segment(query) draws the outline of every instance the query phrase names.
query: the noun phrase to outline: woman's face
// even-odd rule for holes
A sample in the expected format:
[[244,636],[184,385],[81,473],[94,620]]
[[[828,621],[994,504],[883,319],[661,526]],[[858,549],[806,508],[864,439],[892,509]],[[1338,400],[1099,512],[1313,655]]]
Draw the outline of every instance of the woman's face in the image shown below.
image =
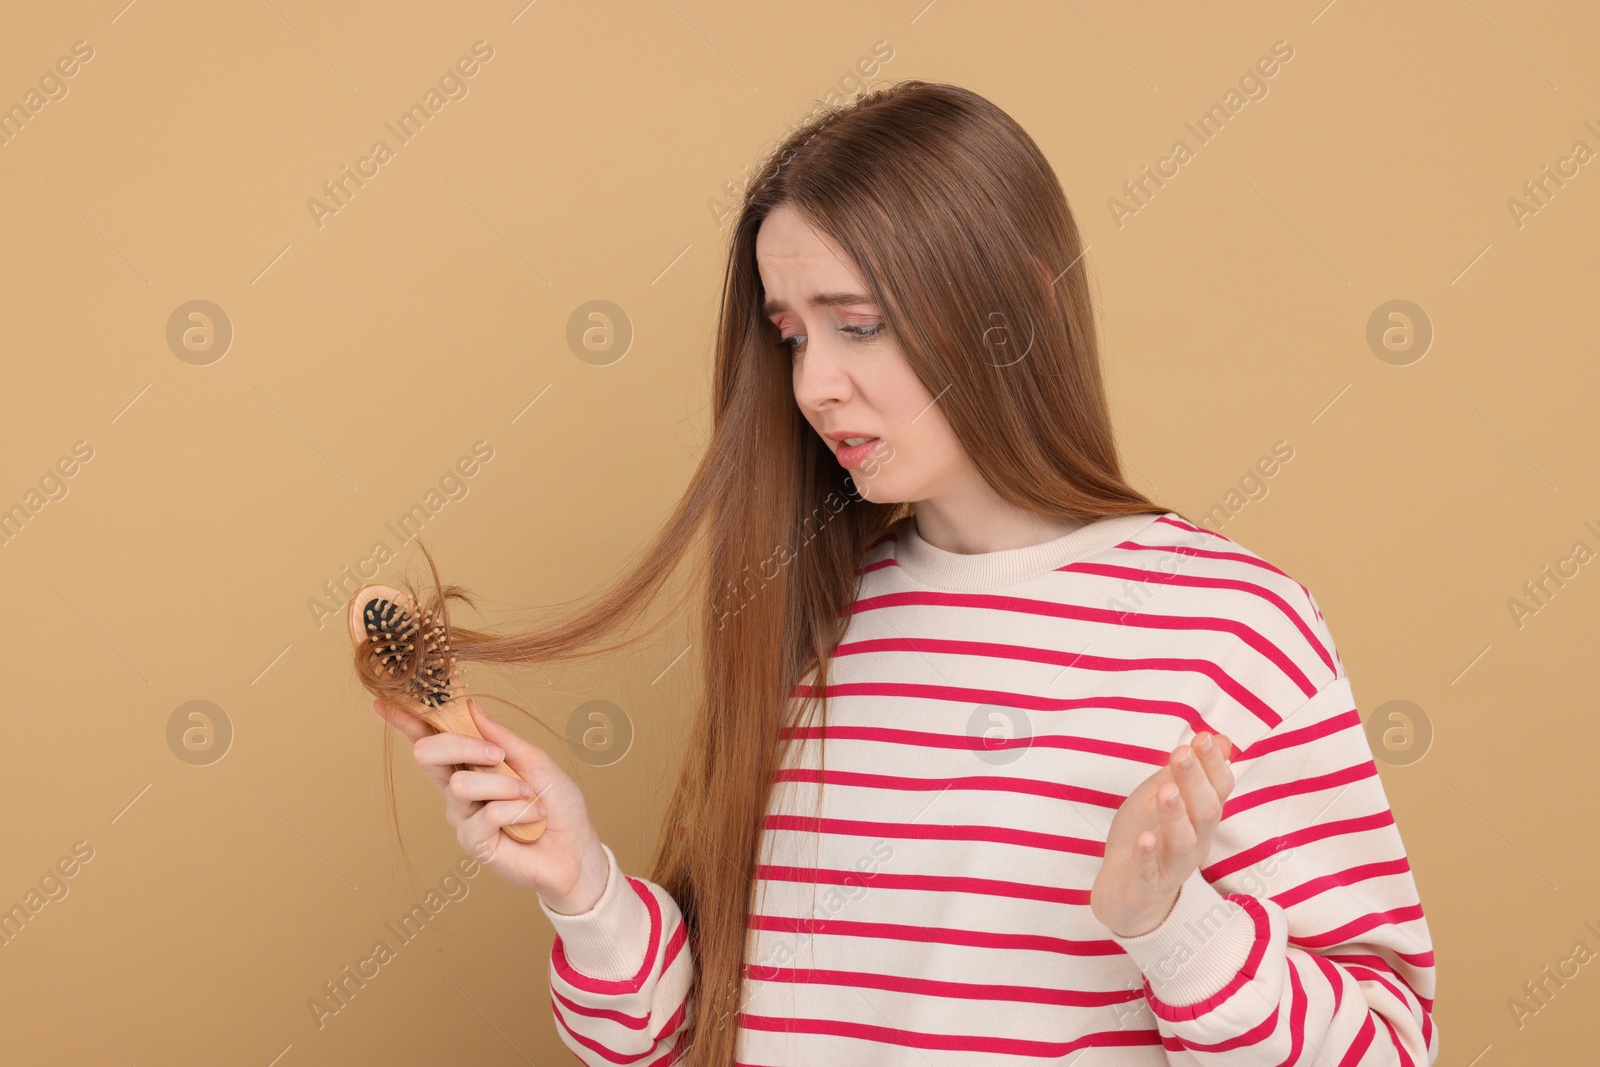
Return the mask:
[[[872,502],[889,503],[967,496],[966,490],[981,479],[944,418],[937,403],[906,362],[877,305],[872,302],[853,263],[833,239],[809,226],[791,206],[783,205],[770,212],[757,232],[756,251],[767,313],[785,342],[772,357],[791,360],[794,401],[828,448],[848,466],[858,494]],[[838,436],[878,438],[865,449],[848,449]]]

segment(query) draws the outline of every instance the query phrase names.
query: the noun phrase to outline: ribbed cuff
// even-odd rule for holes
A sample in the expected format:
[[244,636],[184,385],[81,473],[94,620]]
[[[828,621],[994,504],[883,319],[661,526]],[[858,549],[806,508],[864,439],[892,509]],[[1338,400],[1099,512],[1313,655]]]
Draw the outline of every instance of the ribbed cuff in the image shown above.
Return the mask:
[[1257,935],[1256,921],[1242,906],[1223,897],[1196,868],[1181,886],[1171,911],[1159,927],[1135,937],[1110,936],[1124,949],[1145,976],[1155,996],[1167,1004],[1177,1006],[1192,1004],[1214,995],[1238,975],[1249,956]]
[[541,897],[538,905],[551,922],[561,942],[568,963],[583,974],[605,980],[632,978],[642,967],[651,936],[651,917],[645,904],[623,874],[611,849],[602,843],[608,865],[607,882],[602,894],[587,912],[568,914],[552,911]]

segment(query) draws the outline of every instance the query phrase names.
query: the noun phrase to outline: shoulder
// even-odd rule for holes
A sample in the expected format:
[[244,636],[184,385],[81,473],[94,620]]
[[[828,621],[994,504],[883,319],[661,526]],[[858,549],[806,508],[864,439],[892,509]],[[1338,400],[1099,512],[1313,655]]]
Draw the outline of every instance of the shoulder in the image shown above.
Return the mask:
[[1300,602],[1311,613],[1320,616],[1309,588],[1283,567],[1249,545],[1207,528],[1196,525],[1174,512],[1166,512],[1119,548],[1146,555],[1149,566],[1189,577],[1219,589],[1250,596],[1264,596]]
[[1131,571],[1148,572],[1150,586],[1172,591],[1172,596],[1149,595],[1140,609],[1186,618],[1229,634],[1240,660],[1252,660],[1272,674],[1280,674],[1307,697],[1345,675],[1333,635],[1313,590],[1286,567],[1247,544],[1168,512],[1109,556],[1123,562]]

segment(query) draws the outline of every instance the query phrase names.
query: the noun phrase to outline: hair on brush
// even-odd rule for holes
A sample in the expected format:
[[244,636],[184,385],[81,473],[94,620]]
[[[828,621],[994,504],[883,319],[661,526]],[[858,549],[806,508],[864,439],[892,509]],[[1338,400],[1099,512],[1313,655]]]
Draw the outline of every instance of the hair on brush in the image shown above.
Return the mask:
[[[434,596],[424,601],[407,578],[402,589],[371,583],[356,591],[347,604],[346,621],[352,642],[354,671],[364,687],[386,704],[412,714],[436,730],[482,738],[470,709],[460,658],[453,646],[448,602],[453,599],[474,606],[471,597],[461,586],[442,586],[430,553],[423,549],[433,580]],[[545,818],[502,827],[513,839],[530,844],[544,834]],[[456,769],[486,770],[521,779],[503,760],[494,766],[456,765]],[[462,631],[476,638],[475,631]]]

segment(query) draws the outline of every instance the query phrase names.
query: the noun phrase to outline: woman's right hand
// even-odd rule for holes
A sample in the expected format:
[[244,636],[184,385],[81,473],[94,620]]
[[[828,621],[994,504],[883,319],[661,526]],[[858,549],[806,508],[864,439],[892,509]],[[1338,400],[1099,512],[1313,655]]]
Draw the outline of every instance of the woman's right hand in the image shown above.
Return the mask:
[[[463,850],[513,884],[534,890],[551,910],[572,915],[590,909],[604,891],[609,863],[590,821],[582,791],[548,754],[507,729],[469,698],[468,705],[483,739],[435,730],[420,718],[374,699],[373,710],[413,741],[413,758],[446,798],[445,815]],[[519,842],[501,830],[502,826],[536,821],[543,815],[547,820],[543,834],[533,843]],[[452,770],[458,763],[491,768],[501,761],[489,748],[497,745],[520,779],[490,770]]]

